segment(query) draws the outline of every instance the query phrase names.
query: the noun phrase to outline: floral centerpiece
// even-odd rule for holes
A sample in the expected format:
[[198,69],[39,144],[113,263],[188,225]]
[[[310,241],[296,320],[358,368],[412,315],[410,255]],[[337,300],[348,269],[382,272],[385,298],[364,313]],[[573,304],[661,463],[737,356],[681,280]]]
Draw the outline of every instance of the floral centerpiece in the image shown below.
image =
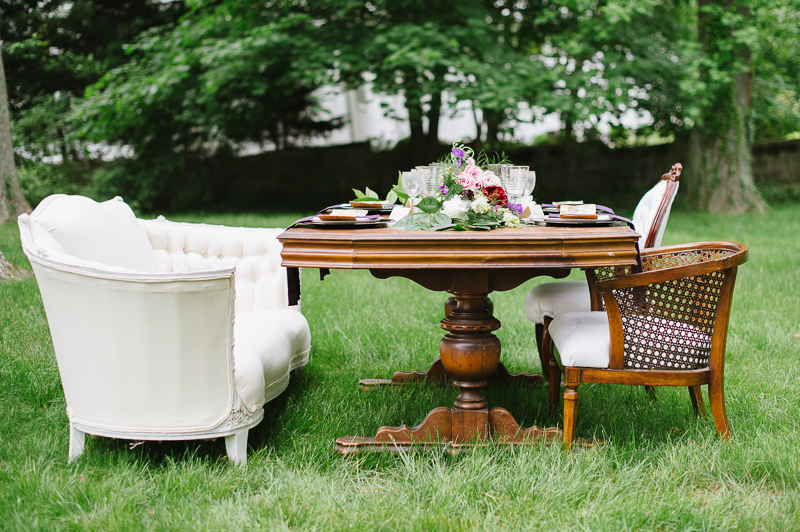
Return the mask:
[[423,198],[416,206],[421,212],[410,214],[397,222],[394,227],[401,227],[407,230],[424,230],[435,231],[451,229],[458,230],[488,230],[500,227],[521,227],[522,223],[519,217],[522,208],[518,205],[510,205],[506,194],[497,175],[488,168],[489,160],[483,153],[476,162],[473,150],[465,146],[457,139],[453,144],[450,154],[441,161],[439,177],[440,189],[438,194]]

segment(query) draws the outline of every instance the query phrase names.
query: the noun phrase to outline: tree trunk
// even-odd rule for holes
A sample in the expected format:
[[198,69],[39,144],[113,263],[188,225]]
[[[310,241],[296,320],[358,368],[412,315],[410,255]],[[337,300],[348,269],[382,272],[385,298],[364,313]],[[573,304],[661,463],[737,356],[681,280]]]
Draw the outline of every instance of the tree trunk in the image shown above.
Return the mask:
[[499,127],[501,122],[500,113],[490,112],[484,111],[484,116],[486,124],[487,135],[486,136],[486,149],[491,152],[495,152],[498,144]]
[[483,150],[484,144],[482,139],[483,129],[483,119],[478,120],[477,114],[476,103],[472,101],[472,112],[476,127],[476,135],[474,143],[475,143],[477,151]]
[[430,160],[436,160],[441,156],[438,135],[439,126],[441,114],[442,96],[442,92],[433,92],[430,104],[430,109],[428,113],[429,125],[428,131],[426,137],[426,142],[428,149]]
[[[15,216],[22,213],[31,211],[30,206],[25,199],[20,189],[14,160],[11,136],[6,83],[2,58],[2,48],[0,45],[0,223],[6,222],[12,212]],[[6,191],[10,188],[12,202],[10,202]]]
[[425,134],[423,126],[423,120],[424,114],[422,108],[421,95],[421,87],[417,80],[415,70],[410,69],[404,72],[404,81],[403,85],[406,111],[407,109],[410,128],[410,147],[413,160],[418,161],[423,161],[423,164],[429,164]]
[[[737,63],[751,66],[749,70],[735,74],[729,84],[715,89],[709,102],[702,112],[703,121],[692,129],[688,159],[688,189],[689,200],[702,210],[713,212],[742,212],[750,210],[764,211],[766,206],[754,183],[752,171],[752,161],[747,126],[751,100],[752,84],[752,62],[749,50],[741,44],[733,53],[725,49],[731,44],[733,27],[727,26],[715,15],[701,10],[705,6],[720,2],[728,11],[732,3],[725,0],[702,0],[698,3],[701,9],[698,19],[698,33],[705,52],[722,59],[721,67],[730,72],[735,69]],[[749,19],[749,9],[741,7],[742,14]],[[707,72],[702,72],[701,76],[707,79]]]

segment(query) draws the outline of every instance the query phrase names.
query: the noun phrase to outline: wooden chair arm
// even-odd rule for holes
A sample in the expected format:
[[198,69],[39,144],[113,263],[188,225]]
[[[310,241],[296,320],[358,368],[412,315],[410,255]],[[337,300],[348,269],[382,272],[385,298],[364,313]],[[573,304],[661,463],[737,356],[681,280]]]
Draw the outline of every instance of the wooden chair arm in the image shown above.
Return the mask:
[[[728,269],[744,263],[748,260],[747,245],[731,242],[715,242],[713,248],[709,245],[705,249],[727,250],[734,251],[732,255],[722,258],[691,264],[638,273],[633,273],[625,276],[596,281],[595,286],[597,290],[605,299],[604,292],[639,286],[644,286],[689,277],[694,277]],[[644,253],[643,256],[648,257],[673,254],[697,250],[702,245],[694,244],[679,246],[673,246],[662,248],[655,248]]]

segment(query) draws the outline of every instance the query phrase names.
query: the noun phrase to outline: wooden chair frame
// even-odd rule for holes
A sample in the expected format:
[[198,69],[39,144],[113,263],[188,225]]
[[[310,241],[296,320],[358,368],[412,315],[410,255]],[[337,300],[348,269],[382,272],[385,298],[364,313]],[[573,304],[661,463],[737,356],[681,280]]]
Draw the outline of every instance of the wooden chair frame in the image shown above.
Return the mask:
[[[695,414],[705,413],[700,387],[707,384],[711,411],[719,436],[725,440],[731,433],[724,402],[724,368],[726,341],[737,267],[748,260],[747,245],[730,242],[711,242],[650,249],[641,254],[646,271],[597,281],[595,287],[602,297],[609,320],[611,345],[609,368],[564,367],[564,443],[568,448],[574,439],[578,396],[577,388],[581,382],[623,384],[653,386],[684,386],[688,387]],[[669,304],[680,305],[687,317],[701,321],[712,329],[707,357],[694,367],[686,369],[634,368],[631,352],[626,353],[624,316],[628,323],[647,315],[663,301],[652,297],[652,293],[672,281],[685,280],[701,280],[717,273],[718,293],[711,296],[693,291],[680,297],[682,302]],[[551,413],[557,409],[561,377],[561,370],[552,353],[552,343],[546,327],[542,344],[547,358]],[[701,252],[715,255],[719,258],[706,258],[696,263],[672,267],[663,267],[665,259]],[[634,310],[619,307],[620,292],[631,289],[640,295],[641,306]],[[713,305],[713,321],[697,314],[710,314]],[[632,331],[628,328],[629,344]]]

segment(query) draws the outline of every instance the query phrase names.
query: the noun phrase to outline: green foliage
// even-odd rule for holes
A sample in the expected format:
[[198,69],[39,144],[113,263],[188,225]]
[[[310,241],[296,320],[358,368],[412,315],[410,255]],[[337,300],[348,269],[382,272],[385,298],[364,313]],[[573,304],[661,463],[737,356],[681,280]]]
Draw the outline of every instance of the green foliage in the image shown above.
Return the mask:
[[0,3],[0,34],[3,40],[3,52],[9,95],[9,101],[16,146],[24,147],[28,157],[36,161],[44,157],[60,156],[64,160],[79,160],[87,156],[84,145],[76,135],[76,125],[72,122],[71,109],[74,100],[83,96],[85,88],[98,80],[110,69],[127,61],[123,47],[143,31],[171,23],[184,11],[183,2],[161,2],[153,0],[137,0],[121,3],[114,0],[50,0],[46,2],[22,0]]
[[756,39],[753,44],[755,57],[753,63],[754,72],[753,85],[752,110],[753,137],[755,141],[778,138],[800,130],[800,4],[795,0],[785,0],[781,2],[761,2],[755,11],[753,23],[756,31]]
[[[167,34],[159,30],[146,31],[128,50],[130,62],[110,71],[95,85],[87,89],[86,97],[77,108],[84,138],[97,142],[103,141],[132,147],[136,158],[129,165],[136,180],[144,183],[134,195],[151,209],[167,191],[178,195],[170,186],[189,161],[236,151],[242,142],[271,143],[278,148],[290,146],[309,136],[323,134],[338,126],[338,121],[316,117],[316,101],[311,93],[324,83],[326,63],[314,39],[315,27],[307,15],[286,10],[284,3],[266,3],[255,14],[250,4],[223,3],[206,7],[199,3]],[[152,172],[154,162],[161,168],[159,173]]]

